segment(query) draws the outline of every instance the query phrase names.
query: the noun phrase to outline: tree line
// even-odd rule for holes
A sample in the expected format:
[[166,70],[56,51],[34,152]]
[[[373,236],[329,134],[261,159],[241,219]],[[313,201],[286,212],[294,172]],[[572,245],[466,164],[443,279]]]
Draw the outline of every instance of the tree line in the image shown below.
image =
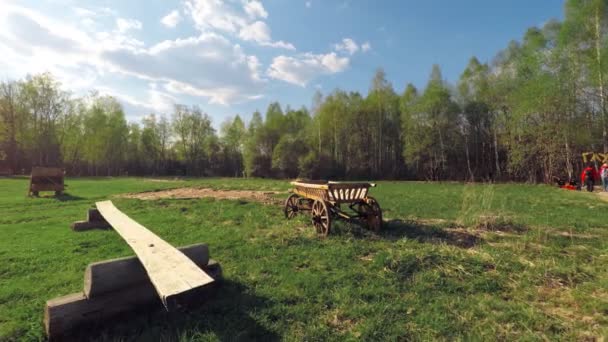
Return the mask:
[[291,109],[272,102],[263,115],[257,110],[247,124],[238,115],[223,122],[218,133],[213,127],[209,116],[198,106],[175,105],[172,113],[149,114],[139,123],[128,123],[117,99],[95,93],[75,99],[48,73],[0,83],[0,167],[20,172],[36,165],[60,165],[71,175],[165,175],[355,179],[410,179],[484,181],[488,180],[548,182],[555,176],[572,176],[582,168],[581,152],[608,152],[608,123],[606,83],[608,62],[608,0],[567,0],[564,21],[551,20],[542,26],[529,28],[521,41],[513,41],[489,63],[483,63],[473,56],[455,84],[443,79],[439,65],[433,66],[427,85],[422,90],[408,83],[400,93],[390,84],[382,68],[376,71],[367,94],[337,89],[326,95],[316,92],[310,108]]

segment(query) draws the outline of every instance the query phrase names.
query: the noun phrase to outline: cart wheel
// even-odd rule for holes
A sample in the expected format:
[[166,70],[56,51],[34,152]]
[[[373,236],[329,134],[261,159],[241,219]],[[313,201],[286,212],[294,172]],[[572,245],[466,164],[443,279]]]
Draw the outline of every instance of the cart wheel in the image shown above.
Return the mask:
[[379,204],[375,198],[370,196],[366,198],[366,202],[368,206],[369,212],[367,216],[367,221],[369,228],[377,232],[381,231],[383,221],[382,216],[382,211]]
[[312,222],[318,234],[323,237],[327,236],[330,231],[331,224],[331,220],[329,211],[325,202],[321,201],[315,200],[312,207]]
[[291,194],[287,199],[285,203],[284,210],[285,218],[290,219],[294,218],[297,214],[299,210],[298,205],[299,200],[299,196],[296,194]]
[[382,214],[381,209],[378,203],[374,198],[370,196],[365,198],[365,199],[355,203],[351,208],[359,214],[362,219],[366,222],[369,229],[379,232],[381,228],[382,224]]

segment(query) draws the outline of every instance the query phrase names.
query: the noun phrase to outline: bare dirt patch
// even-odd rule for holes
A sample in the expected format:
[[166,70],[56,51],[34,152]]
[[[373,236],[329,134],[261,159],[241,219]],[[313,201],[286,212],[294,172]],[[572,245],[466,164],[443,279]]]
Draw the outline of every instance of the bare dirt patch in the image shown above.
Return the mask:
[[145,200],[172,199],[185,199],[208,198],[239,200],[246,200],[259,202],[269,204],[277,204],[281,201],[272,196],[280,192],[272,191],[261,191],[239,190],[217,190],[206,188],[178,188],[176,189],[162,190],[158,191],[126,194],[121,196],[121,197]]

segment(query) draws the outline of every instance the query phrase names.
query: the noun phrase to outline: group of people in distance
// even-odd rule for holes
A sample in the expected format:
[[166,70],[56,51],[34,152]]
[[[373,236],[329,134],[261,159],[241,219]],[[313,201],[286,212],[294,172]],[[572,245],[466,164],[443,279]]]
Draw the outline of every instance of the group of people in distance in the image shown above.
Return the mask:
[[605,163],[600,167],[599,172],[593,163],[589,163],[586,168],[582,171],[581,176],[581,184],[585,185],[587,191],[592,192],[597,181],[601,180],[603,190],[608,192],[608,163]]
[[603,191],[608,192],[608,163],[603,163],[598,170],[594,163],[588,163],[586,167],[583,170],[580,177],[580,185],[574,177],[566,181],[558,177],[553,177],[559,188],[570,190],[581,190],[581,186],[585,187],[588,192],[593,192],[595,184],[601,180],[602,187]]

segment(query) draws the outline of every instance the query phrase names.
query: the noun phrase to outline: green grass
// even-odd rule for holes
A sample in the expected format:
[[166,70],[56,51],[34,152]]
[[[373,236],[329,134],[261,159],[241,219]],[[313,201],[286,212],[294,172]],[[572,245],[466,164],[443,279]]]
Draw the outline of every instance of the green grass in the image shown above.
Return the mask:
[[[592,194],[564,191],[546,186],[516,185],[467,185],[452,183],[381,182],[372,192],[384,209],[385,231],[375,235],[353,224],[337,223],[328,239],[317,239],[306,217],[285,221],[280,207],[251,202],[208,199],[143,201],[132,199],[113,198],[116,206],[175,246],[204,242],[210,245],[211,255],[223,265],[225,280],[215,296],[198,309],[176,314],[157,312],[134,315],[118,323],[89,332],[88,338],[100,340],[341,340],[345,339],[386,340],[472,339],[477,340],[577,340],[608,335],[608,204]],[[94,202],[116,194],[185,186],[199,186],[227,189],[288,190],[288,181],[268,180],[196,179],[174,182],[156,182],[133,178],[67,179],[69,195],[61,199],[25,197],[27,179],[0,179],[0,340],[44,340],[42,321],[45,300],[82,290],[83,271],[88,263],[133,254],[128,247],[112,229],[76,233],[69,229],[70,222],[81,220]]]

